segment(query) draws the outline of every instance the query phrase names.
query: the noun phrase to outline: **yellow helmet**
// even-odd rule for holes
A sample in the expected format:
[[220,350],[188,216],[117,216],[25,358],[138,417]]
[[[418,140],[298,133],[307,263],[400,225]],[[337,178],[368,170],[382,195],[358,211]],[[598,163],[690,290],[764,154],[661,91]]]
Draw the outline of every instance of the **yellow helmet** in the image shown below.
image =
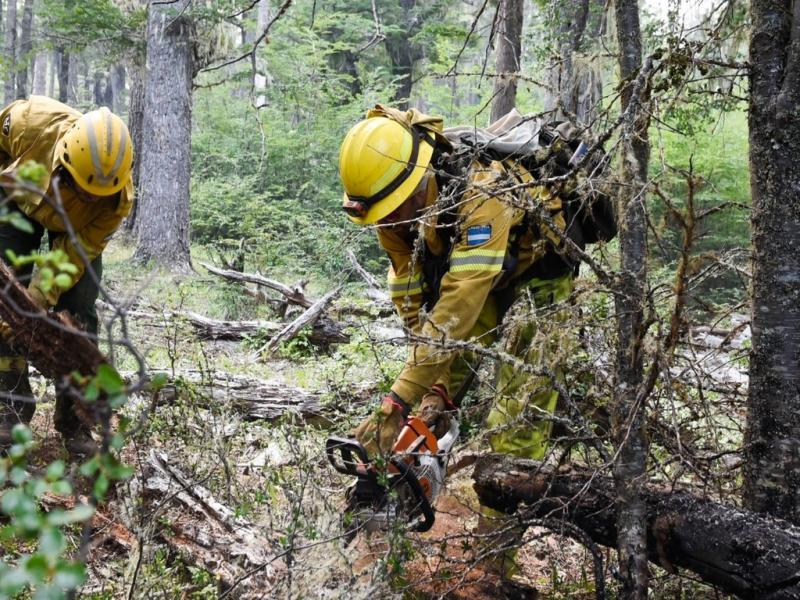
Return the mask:
[[358,224],[372,224],[387,216],[409,198],[423,177],[431,160],[434,148],[432,139],[416,128],[408,128],[390,118],[375,116],[364,120],[352,127],[345,137],[339,153],[339,173],[345,189],[343,207],[352,221]]
[[132,142],[128,129],[124,122],[107,108],[103,107],[80,116],[59,142],[59,156],[61,164],[69,171],[78,186],[90,194],[101,196],[110,196],[120,191],[130,181],[133,155]]

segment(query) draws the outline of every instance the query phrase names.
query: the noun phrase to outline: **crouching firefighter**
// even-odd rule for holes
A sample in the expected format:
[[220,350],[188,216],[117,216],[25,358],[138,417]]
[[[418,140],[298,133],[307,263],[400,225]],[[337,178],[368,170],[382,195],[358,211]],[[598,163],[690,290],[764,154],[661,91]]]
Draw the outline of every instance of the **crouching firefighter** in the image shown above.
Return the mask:
[[[0,209],[6,217],[0,224],[0,253],[7,262],[7,250],[21,256],[36,253],[46,232],[50,250],[62,250],[71,264],[69,286],[59,277],[58,284],[46,283],[41,270],[33,273],[33,265],[17,268],[16,275],[42,309],[66,310],[91,334],[97,334],[98,320],[95,305],[99,292],[98,286],[102,273],[102,253],[111,236],[131,210],[133,195],[131,175],[133,149],[128,129],[122,120],[105,108],[83,114],[61,103],[42,96],[32,96],[27,100],[14,101],[0,112]],[[11,429],[18,423],[29,423],[34,413],[35,404],[28,377],[28,367],[25,357],[13,351],[5,338],[13,334],[6,323],[0,323],[3,335],[0,339],[0,450],[6,450],[11,442]],[[91,455],[96,449],[91,433],[75,415],[71,398],[57,389],[54,426],[64,437],[66,448],[72,456]],[[40,186],[44,193],[33,192],[15,185],[15,170],[30,159],[45,166],[46,174]],[[70,235],[62,214],[66,217],[75,236]],[[60,211],[56,206],[57,197],[61,202]]]
[[[563,233],[582,219],[556,195],[535,181],[543,176],[534,151],[504,153],[503,144],[485,144],[464,128],[443,131],[443,120],[412,110],[403,112],[379,105],[347,133],[340,150],[339,167],[344,189],[343,209],[355,224],[376,226],[378,241],[392,262],[388,275],[389,292],[411,339],[404,368],[379,406],[355,431],[355,438],[345,453],[360,476],[353,493],[368,496],[373,485],[363,476],[377,456],[388,457],[390,464],[406,462],[399,470],[414,470],[408,444],[424,449],[415,456],[437,453],[436,438],[444,439],[449,450],[457,408],[451,398],[461,396],[470,379],[469,352],[454,351],[452,342],[473,342],[488,346],[498,338],[498,327],[512,303],[525,295],[537,320],[553,319],[571,293],[576,266],[563,256]],[[497,375],[495,400],[486,420],[491,450],[539,460],[546,453],[552,422],[545,417],[556,408],[557,395],[549,378],[527,376],[504,364]],[[529,322],[508,335],[506,350],[528,362],[559,372],[552,360],[552,343],[533,343],[537,324]],[[526,121],[515,111],[487,130],[489,140],[509,131],[512,139]],[[546,139],[543,131],[508,148],[551,145],[557,134]],[[581,144],[566,149],[563,167],[569,170],[586,146]],[[505,576],[514,570],[501,557],[498,568]],[[543,209],[550,218],[541,219],[524,207]],[[329,443],[344,448],[347,441],[338,437]]]

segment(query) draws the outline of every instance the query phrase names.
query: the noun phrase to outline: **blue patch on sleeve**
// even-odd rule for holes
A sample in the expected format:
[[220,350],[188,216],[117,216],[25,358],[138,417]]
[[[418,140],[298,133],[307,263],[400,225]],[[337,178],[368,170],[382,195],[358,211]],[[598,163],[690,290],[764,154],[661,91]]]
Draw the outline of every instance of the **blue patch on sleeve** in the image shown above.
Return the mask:
[[466,234],[466,242],[468,246],[476,246],[487,242],[491,239],[492,230],[491,225],[480,225],[478,226],[473,226],[468,228]]

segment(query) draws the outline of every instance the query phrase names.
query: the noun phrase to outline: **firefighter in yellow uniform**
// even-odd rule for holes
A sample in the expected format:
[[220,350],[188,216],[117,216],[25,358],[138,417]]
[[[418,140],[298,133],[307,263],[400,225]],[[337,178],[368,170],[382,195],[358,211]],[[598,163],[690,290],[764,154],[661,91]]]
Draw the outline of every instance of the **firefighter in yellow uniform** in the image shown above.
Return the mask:
[[[499,323],[511,302],[527,290],[538,308],[544,310],[570,297],[573,270],[569,267],[553,273],[538,268],[560,243],[560,236],[542,224],[535,225],[520,207],[527,200],[543,203],[560,229],[566,228],[559,198],[532,184],[534,177],[515,161],[474,161],[454,168],[450,156],[451,146],[442,129],[442,120],[411,110],[403,112],[379,105],[347,133],[340,151],[339,168],[345,190],[343,208],[355,224],[378,224],[377,238],[391,260],[388,281],[391,297],[407,329],[419,339],[410,345],[406,364],[376,413],[361,424],[355,434],[371,454],[389,451],[407,415],[412,412],[432,423],[465,379],[466,364],[454,350],[445,348],[448,342],[469,340],[488,345],[496,341]],[[550,379],[517,373],[510,364],[499,368],[496,401],[487,418],[492,450],[540,460],[546,452],[552,422],[540,416],[554,412],[557,396]],[[508,350],[537,368],[546,360],[542,348],[531,345],[536,325],[530,322],[510,337]],[[445,343],[425,343],[426,338]]]
[[[130,135],[124,122],[105,107],[83,114],[61,103],[45,97],[32,96],[27,100],[13,102],[0,112],[0,253],[5,261],[9,249],[19,256],[37,252],[46,231],[50,250],[63,250],[73,268],[69,269],[70,285],[55,285],[29,266],[18,269],[16,275],[43,309],[67,310],[91,333],[96,334],[98,322],[95,306],[102,269],[101,255],[108,241],[131,210],[133,195],[131,176],[133,150]],[[12,426],[29,422],[35,410],[25,359],[14,352],[4,339],[0,341],[0,448],[9,446]],[[65,439],[67,449],[73,454],[91,454],[95,448],[90,432],[82,426],[73,412],[70,397],[57,393],[54,423]],[[46,167],[46,176],[40,184],[43,194],[23,189],[16,183],[16,170],[27,161],[34,161]],[[70,235],[56,205],[58,199],[75,235]]]

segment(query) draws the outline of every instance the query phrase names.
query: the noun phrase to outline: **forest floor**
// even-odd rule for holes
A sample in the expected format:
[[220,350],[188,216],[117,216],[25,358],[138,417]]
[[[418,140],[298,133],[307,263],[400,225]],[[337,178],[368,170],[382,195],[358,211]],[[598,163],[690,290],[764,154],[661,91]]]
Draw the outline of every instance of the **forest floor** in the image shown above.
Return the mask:
[[[341,519],[344,492],[349,482],[329,468],[323,452],[326,436],[349,430],[368,413],[370,404],[396,375],[404,355],[402,344],[374,341],[392,339],[399,331],[395,317],[348,316],[349,342],[321,350],[303,336],[282,345],[275,355],[260,360],[253,355],[269,336],[252,335],[241,341],[206,340],[174,312],[194,312],[215,320],[277,319],[274,309],[242,293],[241,285],[227,283],[196,265],[197,272],[186,277],[143,273],[129,263],[130,250],[114,243],[105,258],[105,282],[111,296],[135,314],[129,320],[131,341],[144,358],[149,373],[166,372],[173,385],[156,399],[145,393],[132,398],[125,412],[145,423],[123,450],[123,460],[137,469],[132,479],[118,485],[98,511],[88,564],[89,579],[80,594],[86,598],[375,598],[500,598],[496,580],[471,561],[479,510],[468,467],[453,475],[437,503],[437,521],[430,533],[359,537],[350,545],[343,541]],[[523,572],[545,599],[594,598],[591,554],[575,542],[543,530],[530,529],[518,558]],[[275,419],[254,418],[235,385],[220,385],[220,376],[270,383],[278,396],[310,394],[323,417],[310,419],[294,409]],[[39,442],[34,462],[43,465],[66,454],[52,426],[53,389],[40,379],[34,383],[42,400],[32,426]],[[723,598],[705,587],[672,578],[660,586],[657,576],[653,598]],[[158,463],[184,478],[181,489],[163,490]],[[459,450],[484,450],[480,437],[466,430]],[[364,295],[357,286],[336,301],[344,305],[363,303]],[[131,375],[137,369],[133,357],[119,355],[118,369]],[[605,552],[606,579],[613,588],[611,552]],[[317,299],[327,290],[311,286],[306,294]],[[71,542],[78,545],[80,532],[76,530]],[[478,394],[475,406],[489,401]],[[219,590],[232,585],[226,595]]]

